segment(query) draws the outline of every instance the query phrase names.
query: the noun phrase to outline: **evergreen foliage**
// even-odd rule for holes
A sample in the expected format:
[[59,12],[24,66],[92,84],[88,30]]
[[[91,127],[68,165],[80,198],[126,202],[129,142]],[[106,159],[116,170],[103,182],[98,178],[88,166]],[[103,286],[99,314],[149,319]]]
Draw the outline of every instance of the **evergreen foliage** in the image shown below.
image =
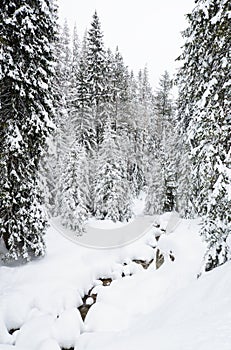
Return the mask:
[[52,44],[54,40],[56,30],[54,8],[50,1],[6,1],[1,1],[0,22],[1,51],[0,58],[0,150],[0,231],[8,251],[7,258],[17,259],[21,257],[28,260],[33,256],[43,255],[45,251],[43,237],[46,227],[46,221],[42,205],[43,201],[38,184],[40,161],[46,147],[46,140],[53,127],[51,120],[53,114],[52,105],[52,93],[51,78],[53,74],[53,53]]
[[103,127],[105,120],[103,120],[103,104],[105,100],[107,86],[105,85],[106,79],[106,55],[104,47],[103,39],[103,35],[101,31],[101,27],[97,13],[95,12],[93,16],[93,19],[90,30],[88,31],[87,42],[87,56],[86,54],[87,74],[88,72],[87,80],[89,103],[92,110],[92,115],[94,120],[96,135],[96,144],[99,145],[102,141]]
[[59,186],[63,163],[73,141],[73,130],[70,117],[70,97],[71,91],[72,65],[73,64],[70,40],[70,32],[66,20],[63,26],[59,28],[58,39],[55,44],[55,57],[56,61],[55,68],[55,73],[53,81],[53,88],[54,92],[53,97],[55,130],[49,141],[49,146],[48,153],[44,162],[43,167],[45,168],[47,180],[47,188],[49,192],[47,201],[49,213],[51,215],[60,215],[60,197]]
[[193,185],[191,176],[192,174],[192,166],[191,161],[189,157],[188,146],[184,141],[184,137],[181,138],[181,134],[178,134],[178,142],[176,142],[176,154],[177,174],[177,178],[176,199],[177,203],[176,204],[177,210],[182,218],[191,218],[191,219],[195,217],[195,211],[196,213],[194,202],[192,196],[192,189]]
[[[89,176],[91,204],[90,209],[91,213],[99,218],[110,218],[115,221],[128,219],[131,215],[131,196],[137,196],[145,184],[146,168],[145,162],[146,158],[147,128],[151,107],[152,92],[149,86],[147,68],[141,73],[139,85],[133,75],[130,76],[127,68],[124,64],[123,59],[117,47],[115,54],[110,51],[105,51],[100,23],[95,11],[90,29],[84,36],[81,51],[77,50],[79,59],[74,65],[69,92],[68,109],[71,122],[71,127],[74,141],[86,149],[91,170]],[[59,186],[57,206],[62,209],[56,212],[62,215],[63,206],[59,204],[59,199],[63,198],[62,177]],[[65,176],[67,176],[66,172],[72,168],[67,166],[65,170]],[[65,162],[70,162],[70,157],[66,157]],[[73,210],[67,206],[66,212]],[[70,220],[71,212],[65,221]]]
[[104,133],[104,138],[99,150],[96,169],[94,188],[94,208],[95,216],[99,219],[110,219],[114,221],[121,221],[128,220],[131,216],[131,195],[127,178],[126,164],[124,161],[123,156],[117,135],[112,129],[110,120],[109,118]]
[[85,230],[85,223],[89,215],[89,200],[90,196],[89,179],[89,171],[87,155],[84,146],[77,143],[74,143],[69,153],[66,158],[64,163],[63,172],[61,178],[61,205],[60,209],[62,221],[62,224],[74,231],[79,235],[83,234]]
[[88,83],[87,81],[88,75],[86,63],[81,56],[80,60],[75,81],[74,81],[72,86],[71,107],[71,117],[75,136],[75,140],[84,145],[87,151],[92,153],[96,146],[96,137],[95,122],[89,98]]
[[228,100],[229,78],[230,71],[229,60],[230,45],[229,4],[227,0],[220,1],[216,0],[199,0],[193,12],[188,16],[189,26],[184,35],[186,41],[182,56],[183,64],[179,74],[180,96],[182,115],[186,129],[186,138],[189,144],[189,153],[192,165],[192,194],[197,214],[203,217],[202,235],[208,243],[208,249],[206,270],[208,270],[223,263],[231,257],[226,240],[231,230],[230,225],[231,219],[229,210],[230,206],[230,136],[231,132],[230,113],[230,104]]
[[148,178],[148,183],[149,187],[148,194],[146,201],[146,212],[150,214],[158,213],[159,214],[168,211],[176,210],[176,181],[177,177],[176,164],[176,155],[175,151],[177,130],[173,104],[171,97],[171,92],[172,84],[168,73],[166,71],[160,79],[159,87],[157,90],[153,100],[153,115],[150,121],[149,132],[148,151],[149,155]]

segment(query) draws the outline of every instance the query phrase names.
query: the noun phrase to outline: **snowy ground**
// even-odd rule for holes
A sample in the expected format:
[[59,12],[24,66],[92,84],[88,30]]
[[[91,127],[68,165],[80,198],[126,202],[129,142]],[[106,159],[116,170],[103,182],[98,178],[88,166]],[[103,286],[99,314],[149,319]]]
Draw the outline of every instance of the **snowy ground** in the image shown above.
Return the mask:
[[[153,227],[143,236],[131,244],[120,248],[99,250],[80,246],[65,238],[53,226],[48,230],[46,238],[47,244],[47,256],[43,259],[31,262],[23,266],[10,267],[0,266],[0,350],[58,350],[62,349],[89,350],[138,350],[142,349],[175,350],[231,350],[231,296],[229,292],[231,288],[231,264],[229,263],[197,279],[197,275],[201,267],[201,262],[205,248],[198,234],[199,226],[197,221],[180,220],[171,233],[162,235],[157,243],[155,236],[157,231]],[[156,255],[158,250],[163,254],[165,263],[156,271]],[[80,308],[84,300],[89,309],[83,322],[78,308]],[[159,219],[161,225],[166,227],[170,218],[168,213]],[[147,269],[143,269],[139,261],[151,262]]]
[[56,218],[50,221],[53,228],[65,237],[76,243],[87,247],[104,249],[120,247],[131,243],[142,237],[146,233],[151,229],[155,217],[149,216],[139,216],[128,223],[122,224],[122,226],[119,222],[118,226],[110,220],[92,220],[87,224],[86,229],[86,233],[80,236],[76,235],[76,233],[68,229],[66,229],[60,224],[60,220]]

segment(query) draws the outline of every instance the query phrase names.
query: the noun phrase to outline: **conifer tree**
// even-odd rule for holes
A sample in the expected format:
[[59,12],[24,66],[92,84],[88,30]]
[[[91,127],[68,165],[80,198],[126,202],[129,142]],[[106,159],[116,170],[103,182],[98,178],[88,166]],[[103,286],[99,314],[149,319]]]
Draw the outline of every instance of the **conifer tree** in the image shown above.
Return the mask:
[[79,38],[77,30],[77,28],[76,24],[74,25],[73,36],[72,54],[72,72],[71,74],[72,76],[71,81],[76,75],[76,71],[77,73],[78,66],[80,59],[80,45]]
[[[153,102],[153,115],[150,121],[149,132],[149,143],[148,147],[149,153],[149,162],[148,171],[149,175],[148,184],[149,187],[148,194],[146,201],[146,213],[155,213],[155,209],[159,213],[176,209],[176,173],[175,150],[177,137],[173,105],[170,92],[172,87],[170,78],[168,73],[166,71],[160,78],[159,87],[156,92]],[[163,197],[156,200],[157,193]],[[153,209],[151,204],[156,202],[156,204]]]
[[104,133],[104,138],[99,150],[96,169],[94,188],[94,208],[95,216],[100,219],[110,219],[114,221],[121,221],[128,220],[131,216],[131,193],[129,189],[129,184],[127,178],[127,171],[126,164],[124,161],[122,152],[118,142],[116,133],[112,129],[110,120],[109,118]]
[[128,70],[124,63],[123,58],[119,51],[117,46],[114,57],[112,57],[111,77],[112,91],[112,98],[115,108],[112,121],[114,127],[118,134],[120,134],[120,130],[127,130],[128,118],[127,106],[128,102],[128,94],[129,74]]
[[162,214],[164,210],[165,204],[166,193],[165,192],[164,169],[161,163],[157,161],[150,168],[151,173],[149,175],[149,182],[146,200],[145,205],[145,212],[149,215]]
[[148,156],[147,152],[148,150],[148,127],[150,123],[150,119],[152,114],[153,96],[150,84],[149,85],[148,71],[146,66],[143,71],[141,69],[138,75],[138,87],[137,92],[138,106],[138,110],[136,122],[135,135],[135,143],[136,165],[139,174],[138,185],[138,193],[146,184]]
[[78,85],[77,83],[77,79],[80,61],[80,48],[79,37],[78,37],[76,24],[75,24],[73,32],[72,49],[72,57],[71,68],[69,84],[70,86],[68,96],[67,95],[68,101],[68,109],[70,117],[71,125],[75,124],[74,123],[73,118],[73,110],[75,114],[75,106],[74,102],[76,99],[77,92],[76,90]]
[[189,27],[184,33],[185,41],[184,49],[181,58],[183,62],[178,78],[179,83],[182,118],[186,127],[186,140],[188,140],[189,154],[192,165],[192,195],[197,214],[203,217],[203,226],[201,233],[208,243],[207,263],[204,269],[209,270],[223,263],[230,258],[230,252],[226,240],[231,231],[230,224],[231,220],[229,211],[230,203],[229,191],[230,177],[230,105],[228,101],[229,77],[229,56],[230,49],[229,2],[225,0],[221,1],[215,0],[199,0],[192,13],[188,15]]
[[61,186],[60,192],[61,196],[61,206],[60,210],[61,214],[61,220],[62,224],[74,231],[79,235],[82,235],[85,231],[85,223],[89,215],[89,200],[90,196],[89,179],[89,169],[87,155],[84,146],[78,144],[76,141],[72,146],[72,147],[69,153],[66,157],[65,161],[65,165],[61,178]]
[[94,149],[96,148],[96,135],[94,115],[92,114],[91,101],[89,95],[88,75],[87,66],[84,55],[85,55],[85,49],[81,55],[75,80],[73,80],[72,88],[71,105],[71,118],[76,141],[80,144],[84,145],[87,151],[92,154]]
[[[64,95],[68,101],[68,97],[71,80],[71,74],[73,63],[73,59],[71,45],[70,31],[69,26],[67,20],[65,20],[63,27],[59,29],[61,29],[60,36],[60,56],[58,62],[60,66],[60,73],[61,77],[60,81]],[[75,42],[77,39],[75,36],[74,38]],[[74,33],[76,37],[76,35],[78,33]],[[76,50],[76,47],[73,49]]]
[[55,69],[55,73],[53,81],[53,85],[54,95],[53,102],[55,113],[54,112],[55,129],[53,134],[49,141],[49,146],[48,153],[44,162],[43,167],[45,168],[48,192],[49,199],[48,197],[47,208],[50,215],[60,215],[59,211],[60,207],[59,187],[63,163],[66,156],[69,151],[69,147],[73,141],[73,129],[71,124],[69,100],[70,100],[72,69],[72,55],[70,41],[70,33],[67,21],[65,21],[63,27],[59,27],[58,37],[55,46],[55,56],[56,60]]
[[[137,150],[141,146],[137,144],[140,142],[138,135],[140,135],[139,131],[138,122],[140,117],[139,110],[138,89],[138,85],[133,73],[132,71],[130,74],[128,88],[127,118],[127,131],[129,143],[128,153],[129,151],[128,166],[128,176],[133,195],[138,196],[142,187],[144,183],[144,175],[143,170],[141,166],[140,158],[143,155]],[[142,150],[142,144],[141,147]]]
[[16,1],[1,1],[0,22],[1,51],[0,60],[0,145],[1,152],[0,157],[0,231],[8,251],[7,257],[15,259],[22,258],[29,260],[31,256],[43,255],[45,251],[43,236],[46,228],[46,219],[42,208],[43,201],[38,184],[38,174],[40,162],[46,146],[46,140],[53,127],[51,120],[53,114],[52,105],[52,93],[51,78],[53,74],[53,43],[56,29],[54,7],[53,3],[47,0],[30,2],[23,0]]
[[88,31],[87,42],[88,40],[87,49],[87,70],[88,76],[87,78],[88,92],[90,100],[90,104],[92,111],[92,115],[94,119],[96,135],[96,142],[98,146],[102,140],[103,128],[104,123],[103,116],[103,104],[105,101],[106,91],[107,89],[105,85],[106,79],[106,56],[104,47],[103,38],[101,27],[97,13],[95,12],[93,16],[93,19],[90,30]]
[[191,176],[192,172],[192,166],[191,161],[189,157],[188,146],[185,142],[185,138],[183,137],[181,133],[177,133],[178,140],[175,144],[175,150],[174,154],[175,154],[177,178],[176,185],[176,208],[182,218],[195,218],[196,214],[195,205],[192,196],[192,191],[193,185]]

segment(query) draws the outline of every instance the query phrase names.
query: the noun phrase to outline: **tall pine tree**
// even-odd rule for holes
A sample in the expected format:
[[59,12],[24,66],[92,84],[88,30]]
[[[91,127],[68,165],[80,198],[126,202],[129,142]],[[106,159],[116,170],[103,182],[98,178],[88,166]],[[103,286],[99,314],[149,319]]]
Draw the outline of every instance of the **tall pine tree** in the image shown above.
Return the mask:
[[230,206],[230,136],[231,132],[230,113],[230,105],[228,98],[230,79],[229,75],[230,69],[229,61],[230,41],[229,4],[228,0],[199,0],[194,10],[188,17],[189,27],[184,33],[185,41],[184,49],[181,58],[183,62],[178,78],[179,80],[181,108],[189,147],[189,154],[192,165],[192,196],[198,215],[203,217],[202,235],[208,243],[207,263],[204,269],[209,270],[223,263],[230,258],[230,252],[226,240],[231,231],[230,223],[231,219],[229,210]]
[[103,132],[104,127],[103,126],[105,121],[103,116],[105,97],[107,95],[106,80],[106,55],[104,47],[103,38],[103,34],[101,30],[101,25],[96,11],[93,16],[93,21],[92,21],[90,30],[88,31],[87,42],[88,40],[87,49],[87,63],[87,72],[88,74],[87,81],[89,101],[92,112],[92,116],[94,120],[96,137],[96,144],[98,145],[102,142]]
[[158,214],[176,209],[176,200],[175,196],[176,184],[176,171],[175,156],[176,136],[175,121],[173,103],[171,96],[171,92],[172,84],[168,72],[166,72],[160,77],[160,82],[153,101],[153,115],[150,121],[149,130],[149,145],[148,149],[149,157],[148,184],[149,186],[148,195],[146,199],[146,212],[150,214],[158,213]]
[[7,257],[15,259],[22,257],[29,260],[31,256],[43,255],[45,250],[43,236],[46,226],[46,220],[44,216],[42,205],[42,198],[38,184],[38,174],[40,161],[46,147],[46,140],[52,128],[52,96],[51,77],[53,73],[53,52],[52,45],[55,35],[55,19],[53,3],[47,0],[29,1],[24,0],[12,1],[2,0],[0,15],[0,38],[1,43],[0,68],[0,173],[0,233],[4,240],[8,252]]
[[114,221],[122,221],[127,220],[132,216],[131,207],[131,193],[127,177],[127,167],[119,143],[118,137],[112,129],[110,119],[108,119],[104,133],[104,138],[99,150],[96,169],[94,188],[94,212],[96,217],[100,219],[110,219]]
[[74,231],[79,235],[83,234],[85,231],[85,223],[89,215],[89,200],[90,196],[88,158],[84,146],[78,144],[76,141],[72,146],[70,151],[65,160],[65,168],[63,168],[63,172],[61,178],[60,198],[61,206],[60,211],[62,224]]
[[44,160],[44,166],[47,180],[48,194],[47,206],[48,210],[51,215],[60,215],[60,202],[59,191],[58,189],[60,185],[62,169],[64,160],[69,150],[70,146],[73,141],[73,130],[70,115],[70,101],[72,64],[74,66],[72,59],[72,54],[70,40],[70,34],[67,21],[65,21],[63,27],[60,27],[57,40],[55,44],[55,57],[56,61],[55,68],[55,73],[53,81],[53,88],[54,92],[53,97],[55,130],[50,140],[49,145],[50,145],[48,154]]

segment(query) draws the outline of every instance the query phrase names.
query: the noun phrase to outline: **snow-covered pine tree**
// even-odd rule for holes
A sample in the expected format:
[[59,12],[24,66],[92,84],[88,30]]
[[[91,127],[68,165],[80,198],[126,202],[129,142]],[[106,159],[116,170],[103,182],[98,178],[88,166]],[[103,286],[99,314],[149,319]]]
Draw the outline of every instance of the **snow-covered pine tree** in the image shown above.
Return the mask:
[[148,128],[150,123],[150,119],[152,114],[153,100],[153,96],[151,87],[149,82],[148,71],[147,66],[144,69],[139,71],[137,84],[138,86],[137,92],[138,112],[137,110],[136,126],[134,131],[135,139],[134,146],[135,144],[135,153],[137,173],[138,177],[137,179],[138,189],[138,193],[146,186],[147,182],[147,175],[148,153]]
[[139,161],[138,156],[142,155],[137,151],[139,140],[137,136],[139,135],[138,128],[138,121],[140,117],[139,112],[138,87],[133,71],[130,74],[128,82],[128,97],[126,114],[127,118],[127,124],[128,146],[128,152],[129,156],[128,161],[128,176],[133,195],[138,196],[142,187],[144,183],[144,173]]
[[119,51],[117,46],[114,57],[112,57],[111,67],[110,72],[111,70],[111,90],[112,98],[114,106],[114,110],[112,122],[112,127],[116,130],[118,135],[120,135],[120,129],[123,133],[127,129],[128,119],[127,107],[128,101],[128,94],[129,74],[128,70],[124,63],[123,58]]
[[94,115],[93,116],[91,105],[91,99],[89,94],[88,73],[86,61],[86,51],[85,42],[84,42],[75,78],[72,82],[72,91],[70,103],[71,108],[70,110],[72,123],[74,131],[75,136],[75,140],[80,144],[84,145],[88,153],[92,154],[96,146],[96,135]]
[[95,216],[99,219],[110,219],[114,221],[122,221],[127,220],[132,216],[131,207],[131,200],[132,202],[130,187],[127,178],[127,165],[123,157],[122,151],[119,145],[117,136],[114,130],[112,130],[110,118],[108,119],[103,136],[103,141],[99,149],[97,161],[94,188],[94,210]]
[[58,37],[55,44],[55,56],[56,60],[55,69],[55,73],[53,81],[53,88],[54,92],[53,103],[55,112],[54,117],[55,124],[56,126],[53,134],[49,141],[49,150],[43,165],[46,173],[47,185],[49,192],[49,196],[47,209],[51,215],[59,215],[60,201],[58,188],[60,183],[60,179],[63,163],[66,156],[69,151],[69,147],[73,141],[73,127],[72,129],[69,107],[69,101],[71,78],[72,56],[70,41],[70,33],[67,21],[65,21],[63,27],[59,27]]
[[192,166],[191,161],[189,158],[188,144],[186,143],[185,138],[182,134],[180,129],[180,125],[178,125],[176,136],[178,136],[178,139],[175,144],[175,156],[177,177],[176,186],[176,208],[182,218],[195,218],[195,211],[194,202],[192,198],[192,191],[193,185],[191,177],[192,171]]
[[60,81],[64,95],[68,97],[71,80],[71,74],[73,63],[71,44],[71,39],[69,26],[67,20],[65,20],[63,25],[64,26],[60,28],[60,54],[58,63],[60,64],[60,69],[61,81]]
[[178,74],[181,101],[185,101],[181,106],[183,119],[187,120],[186,127],[186,133],[189,143],[192,166],[193,199],[198,214],[203,217],[202,235],[208,243],[207,263],[204,269],[209,270],[223,263],[230,258],[230,249],[226,241],[231,232],[230,203],[230,136],[231,132],[230,113],[230,104],[228,99],[230,76],[229,56],[230,46],[229,1],[225,0],[198,0],[194,10],[188,17],[189,27],[184,34],[186,40],[181,58],[184,62]]
[[45,248],[43,237],[46,227],[46,220],[42,206],[43,201],[38,184],[38,174],[40,162],[46,146],[46,140],[53,126],[51,119],[53,115],[52,104],[52,93],[51,78],[53,74],[53,42],[56,34],[55,11],[53,2],[47,0],[29,1],[24,0],[12,1],[2,0],[0,15],[0,39],[1,43],[0,68],[0,147],[1,151],[0,158],[0,231],[8,251],[6,258],[17,259],[21,257],[28,260],[33,256],[40,256],[44,254]]
[[76,83],[79,66],[80,60],[80,44],[76,25],[75,23],[73,31],[72,50],[72,58],[70,75],[69,80],[69,92],[67,97],[68,99],[68,109],[70,113],[71,117],[70,117],[72,125],[73,123],[72,117],[73,105],[73,101],[76,97]]
[[165,206],[165,201],[166,197],[165,188],[164,169],[162,165],[158,160],[154,160],[155,162],[150,168],[151,173],[149,174],[148,183],[148,188],[145,205],[145,213],[149,215],[162,214],[164,210],[163,209]]
[[[61,98],[59,111],[58,109],[57,114],[57,126],[60,131],[60,145],[61,147],[60,152],[63,153],[64,157],[69,150],[70,146],[74,140],[74,136],[72,132],[73,131],[71,118],[70,115],[70,101],[72,78],[72,73],[73,69],[77,70],[78,61],[78,57],[73,57],[73,52],[78,56],[76,51],[79,49],[75,46],[71,45],[71,41],[70,30],[66,19],[62,28],[60,28],[59,41],[56,54],[57,56],[57,65],[56,69],[57,75],[57,88]],[[77,41],[76,37],[72,38]],[[78,33],[73,33],[76,35]]]
[[[77,71],[80,59],[80,45],[79,38],[77,30],[77,27],[75,23],[73,33],[73,39],[72,56],[72,67],[71,74],[73,78],[76,76]],[[72,78],[71,79],[72,81]]]
[[[146,203],[146,212],[153,214],[157,209],[159,214],[168,211],[173,211],[176,207],[176,200],[175,196],[176,186],[176,165],[175,161],[176,131],[173,103],[171,96],[171,92],[172,84],[168,72],[165,72],[160,79],[159,87],[156,92],[153,102],[153,115],[150,120],[149,131],[149,142],[148,151],[149,149],[148,184],[149,188]],[[164,197],[156,199],[157,193]],[[156,201],[156,205],[153,209],[151,204]],[[152,197],[153,194],[154,200]]]
[[94,119],[95,124],[96,138],[96,142],[98,146],[102,142],[103,132],[105,121],[103,118],[103,113],[105,98],[107,96],[106,77],[106,65],[105,52],[103,40],[103,36],[99,19],[96,11],[93,16],[93,20],[91,24],[91,28],[89,29],[87,39],[88,43],[87,48],[87,72],[88,74],[87,81],[90,104],[92,111],[92,115]]
[[60,200],[61,204],[60,210],[61,216],[61,220],[62,224],[74,231],[79,235],[82,235],[85,231],[85,223],[89,215],[89,200],[90,196],[89,179],[89,166],[88,161],[87,154],[83,145],[79,145],[76,141],[72,146],[70,151],[65,160],[65,165],[61,178]]

